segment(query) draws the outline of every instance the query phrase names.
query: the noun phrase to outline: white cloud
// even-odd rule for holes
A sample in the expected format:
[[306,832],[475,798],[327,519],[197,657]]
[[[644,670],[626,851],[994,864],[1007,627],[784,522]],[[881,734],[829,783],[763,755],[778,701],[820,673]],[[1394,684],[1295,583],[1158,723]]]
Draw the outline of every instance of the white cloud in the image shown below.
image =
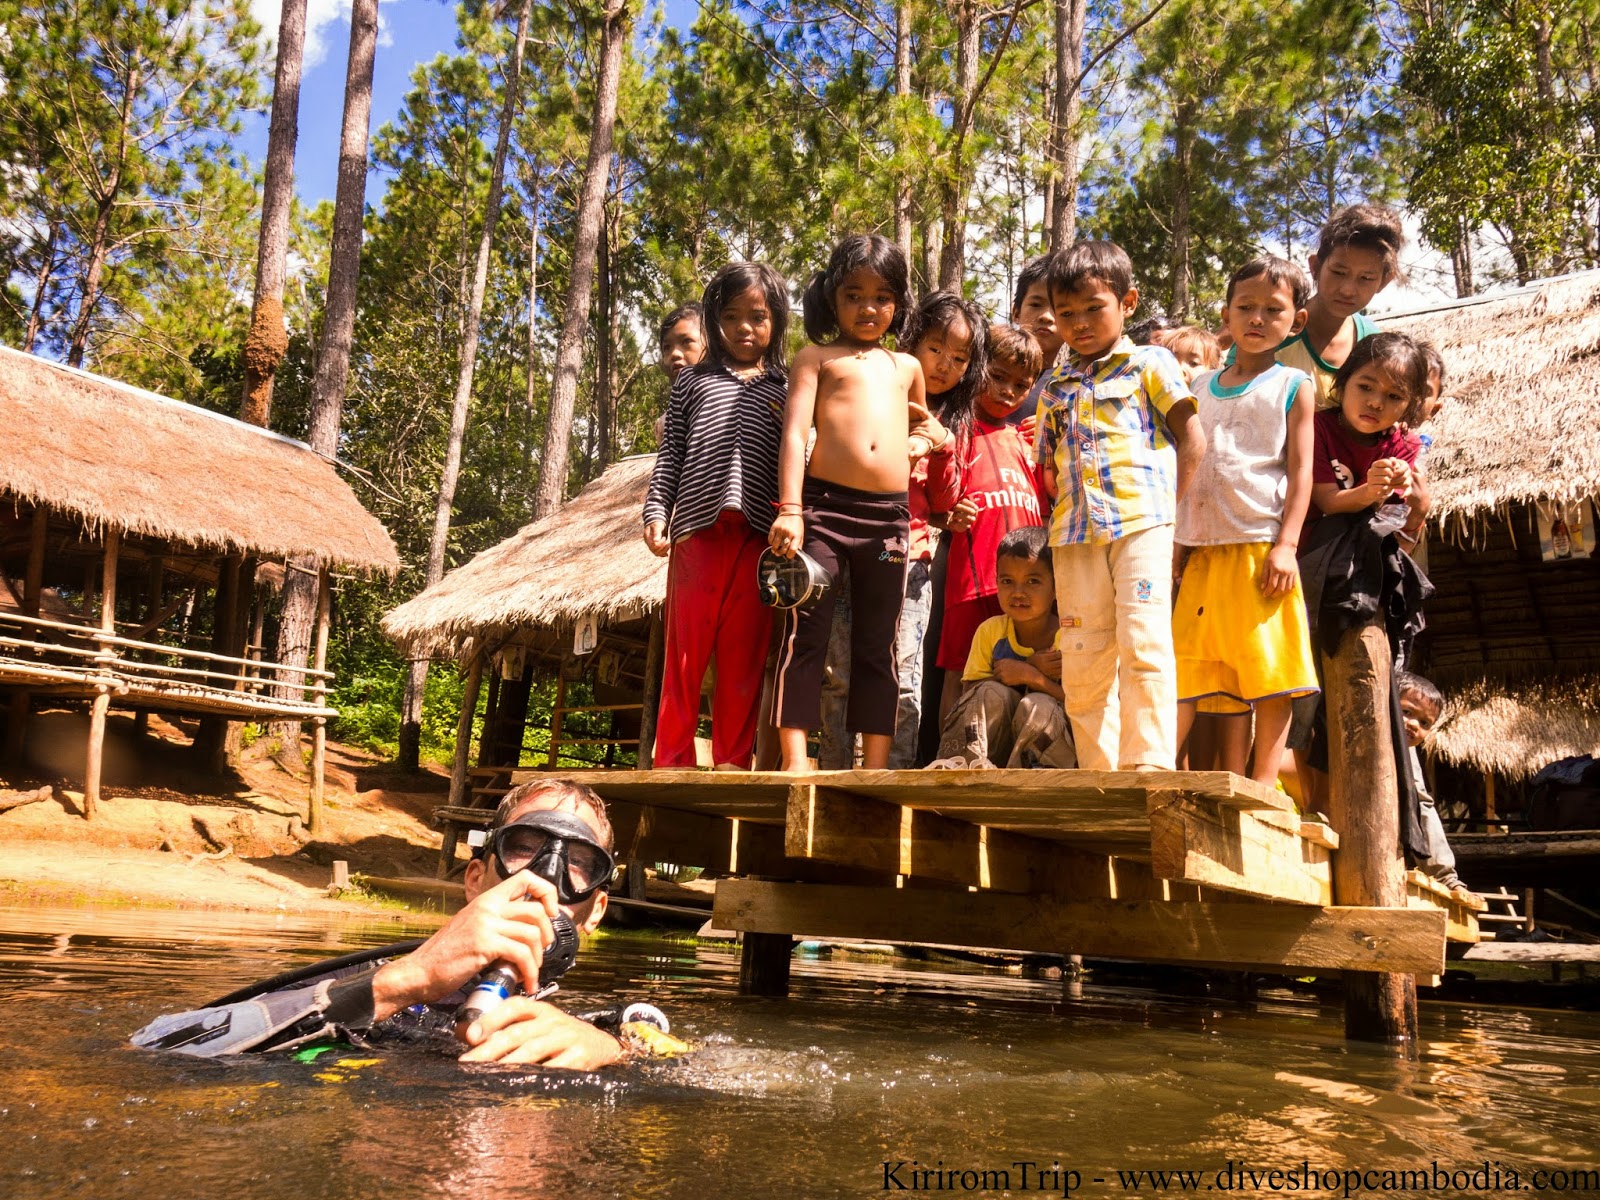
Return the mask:
[[[310,72],[326,58],[331,40],[337,34],[338,26],[348,26],[351,6],[350,0],[308,0],[303,72]],[[265,38],[270,43],[275,43],[280,17],[282,0],[251,0],[252,15],[262,27]]]

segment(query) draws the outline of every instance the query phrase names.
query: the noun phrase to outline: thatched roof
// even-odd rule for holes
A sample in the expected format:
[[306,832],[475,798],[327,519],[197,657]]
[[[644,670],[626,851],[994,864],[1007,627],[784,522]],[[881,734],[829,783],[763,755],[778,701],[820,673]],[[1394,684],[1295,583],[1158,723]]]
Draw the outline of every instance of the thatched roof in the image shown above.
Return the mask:
[[200,408],[0,346],[0,493],[76,516],[86,523],[176,542],[269,557],[309,556],[321,563],[391,573],[400,565],[393,541],[329,463],[304,444]]
[[1383,327],[1430,340],[1440,349],[1448,368],[1446,394],[1454,398],[1436,420],[1436,439],[1427,464],[1434,502],[1433,517],[1441,522],[1485,515],[1513,503],[1545,499],[1572,501],[1600,495],[1600,339],[1600,271],[1587,271],[1427,310],[1380,319]]
[[1575,755],[1600,754],[1600,680],[1593,678],[1512,688],[1498,682],[1482,682],[1450,692],[1446,713],[1433,735],[1429,751],[1445,761],[1513,779],[1528,778],[1550,762]]
[[642,542],[642,509],[655,455],[641,455],[616,463],[555,513],[485,551],[385,617],[383,630],[412,655],[456,656],[467,637],[494,640],[519,627],[571,627],[580,616],[595,612],[605,623],[638,619],[662,605],[665,596],[667,560],[652,555]]

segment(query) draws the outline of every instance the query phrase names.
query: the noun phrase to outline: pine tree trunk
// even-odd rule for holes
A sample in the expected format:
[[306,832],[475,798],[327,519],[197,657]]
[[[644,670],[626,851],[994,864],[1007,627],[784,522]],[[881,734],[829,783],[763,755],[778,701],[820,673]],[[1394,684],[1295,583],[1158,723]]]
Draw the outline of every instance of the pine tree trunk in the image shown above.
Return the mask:
[[273,96],[264,179],[255,290],[250,329],[244,348],[245,383],[240,418],[247,423],[265,427],[269,423],[275,372],[287,349],[282,302],[293,188],[299,96],[308,0],[283,0],[278,33]]
[[[898,0],[895,7],[896,20],[895,41],[895,96],[902,109],[909,105],[912,91],[911,46],[911,0]],[[902,131],[902,144],[896,147],[902,160],[896,181],[894,204],[894,239],[909,264],[912,260],[912,193],[908,167],[905,161],[907,148],[903,143],[904,135]],[[905,115],[902,111],[901,116],[903,131]]]
[[1190,229],[1193,145],[1194,137],[1192,115],[1186,106],[1180,105],[1174,116],[1174,195],[1172,221],[1171,296],[1169,315],[1177,320],[1187,316],[1190,305],[1191,248]]
[[592,299],[594,268],[608,177],[622,61],[630,25],[628,0],[619,0],[606,8],[603,21],[602,45],[593,119],[583,184],[575,221],[576,231],[562,325],[557,344],[549,414],[541,459],[540,479],[533,514],[536,520],[552,514],[562,501],[566,485],[570,437]]
[[594,476],[603,473],[610,459],[610,445],[613,435],[612,362],[614,351],[611,311],[613,296],[613,267],[611,222],[609,215],[603,215],[597,252],[598,334],[595,358],[595,379],[594,394],[596,414],[597,463]]
[[939,288],[961,294],[965,273],[965,249],[966,215],[970,178],[965,151],[966,138],[973,122],[977,98],[977,73],[981,47],[981,23],[977,4],[964,0],[956,7],[957,51],[955,82],[955,112],[953,117],[951,163],[941,181],[939,191],[944,240],[939,262]]
[[[423,585],[424,589],[440,581],[444,572],[453,502],[458,482],[472,391],[493,242],[501,205],[505,164],[513,122],[520,105],[520,80],[531,10],[531,0],[522,0],[517,20],[515,41],[505,80],[505,93],[475,265],[463,323],[457,382],[452,404],[450,425]],[[414,772],[420,767],[420,730],[428,662],[424,659],[409,661],[399,737],[399,766]]]
[[[360,262],[373,71],[377,31],[378,0],[353,0],[349,51],[327,291],[312,388],[308,442],[313,450],[330,459],[336,454],[351,351]],[[285,666],[304,667],[308,661],[315,620],[318,564],[309,560],[294,560],[286,574],[276,658]],[[300,770],[300,722],[278,722],[272,730],[281,742],[280,762]],[[297,700],[304,695],[304,675],[280,671],[276,693]]]
[[1050,136],[1050,158],[1053,166],[1052,177],[1055,187],[1051,205],[1049,244],[1052,249],[1066,248],[1075,238],[1076,207],[1078,195],[1080,83],[1086,15],[1086,0],[1055,0],[1055,91]]
[[[69,339],[67,366],[82,368],[94,312],[100,297],[102,276],[110,247],[110,219],[120,193],[125,159],[119,159],[97,195],[97,213],[86,258],[86,267],[80,287],[79,311]],[[121,100],[121,145],[126,151],[135,95],[140,86],[140,72],[130,63],[123,78],[123,92]]]
[[24,352],[33,353],[37,339],[43,327],[43,312],[50,280],[54,273],[55,248],[62,228],[60,222],[50,221],[40,263],[34,283],[34,296],[31,304],[22,347]]

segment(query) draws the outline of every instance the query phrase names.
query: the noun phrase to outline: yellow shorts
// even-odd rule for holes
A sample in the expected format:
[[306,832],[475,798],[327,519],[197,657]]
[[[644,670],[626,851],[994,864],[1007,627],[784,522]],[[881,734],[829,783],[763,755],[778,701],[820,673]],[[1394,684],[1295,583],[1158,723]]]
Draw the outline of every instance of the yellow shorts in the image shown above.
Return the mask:
[[1258,701],[1318,693],[1304,599],[1298,580],[1290,594],[1272,598],[1264,597],[1259,584],[1271,546],[1261,543],[1195,547],[1188,559],[1175,605],[1173,626],[1179,702],[1197,702],[1203,712],[1244,713]]

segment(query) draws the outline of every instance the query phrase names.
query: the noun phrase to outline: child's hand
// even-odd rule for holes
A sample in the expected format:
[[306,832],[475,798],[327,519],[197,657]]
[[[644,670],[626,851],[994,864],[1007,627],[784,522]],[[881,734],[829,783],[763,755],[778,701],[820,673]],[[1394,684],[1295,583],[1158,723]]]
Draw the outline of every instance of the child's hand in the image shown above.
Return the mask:
[[995,661],[993,669],[995,678],[1004,685],[1012,687],[1024,687],[1033,682],[1038,673],[1032,665],[1016,658],[1006,658]]
[[1038,421],[1037,412],[1024,418],[1019,427],[1019,431],[1024,439],[1031,447],[1034,443]]
[[658,521],[653,521],[644,526],[643,539],[648,549],[655,555],[659,557],[666,557],[670,550],[670,546],[665,523]]
[[774,552],[786,558],[793,558],[801,548],[804,534],[804,522],[799,512],[790,512],[778,516],[773,523],[769,536],[769,544]]
[[1027,662],[1047,679],[1057,682],[1061,680],[1061,654],[1058,649],[1053,648],[1035,652]]
[[1184,570],[1193,548],[1185,545],[1175,543],[1173,549],[1172,572],[1172,595],[1175,604],[1180,589]]
[[1287,544],[1276,544],[1269,553],[1259,581],[1260,588],[1264,596],[1271,597],[1286,595],[1291,592],[1298,578],[1298,564],[1295,548]]
[[1410,481],[1409,470],[1403,460],[1388,458],[1375,461],[1369,470],[1366,486],[1370,488],[1379,502],[1394,492],[1408,486]]
[[971,528],[974,523],[978,510],[974,501],[967,498],[962,498],[947,516],[947,528],[954,532],[962,532]]

